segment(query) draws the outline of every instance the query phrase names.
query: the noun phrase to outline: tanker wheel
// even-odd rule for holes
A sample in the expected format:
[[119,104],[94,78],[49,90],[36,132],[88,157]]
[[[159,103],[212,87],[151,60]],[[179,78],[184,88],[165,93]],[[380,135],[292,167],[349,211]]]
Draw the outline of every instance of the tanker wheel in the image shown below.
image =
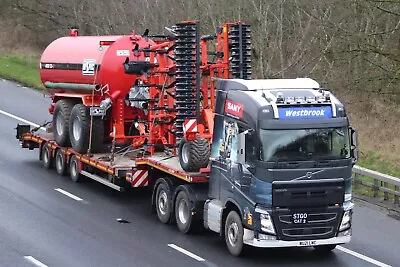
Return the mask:
[[[86,153],[89,147],[90,127],[91,120],[88,108],[82,104],[77,104],[72,108],[70,120],[69,131],[70,139],[72,147],[76,152],[81,153]],[[104,123],[102,119],[98,117],[93,117],[92,137],[91,144],[91,152],[100,152],[103,146],[104,134]]]
[[62,149],[57,149],[55,155],[55,166],[56,172],[60,175],[64,176],[66,173],[67,172],[66,159],[64,153],[60,150]]
[[69,128],[71,111],[74,105],[72,101],[68,99],[62,99],[58,101],[57,100],[55,107],[53,115],[53,131],[56,142],[61,146],[68,146],[70,145],[69,138]]
[[197,136],[195,140],[191,141],[187,141],[186,139],[182,139],[179,146],[179,159],[181,167],[186,171],[191,172],[195,172],[200,170],[200,168],[204,168],[208,165],[210,154],[210,146],[207,139]]

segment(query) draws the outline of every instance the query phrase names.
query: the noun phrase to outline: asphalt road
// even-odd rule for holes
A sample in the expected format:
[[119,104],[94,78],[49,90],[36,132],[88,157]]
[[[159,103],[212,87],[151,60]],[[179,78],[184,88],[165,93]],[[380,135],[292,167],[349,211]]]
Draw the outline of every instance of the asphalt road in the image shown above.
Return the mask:
[[[164,225],[158,222],[156,216],[149,211],[149,194],[144,190],[137,190],[124,195],[90,180],[76,185],[66,177],[59,176],[52,170],[45,170],[38,159],[38,152],[21,149],[15,137],[15,127],[21,118],[37,124],[52,119],[47,111],[50,101],[40,93],[0,79],[0,253],[0,266],[161,266],[335,266],[400,266],[399,244],[400,236],[400,222],[388,216],[386,211],[360,202],[356,203],[353,226],[353,238],[351,243],[340,247],[329,255],[323,256],[317,255],[313,249],[248,249],[244,258],[236,258],[229,255],[222,240],[212,233],[206,232],[195,235],[183,235],[173,225]],[[118,223],[117,218],[122,218],[130,223]],[[61,192],[74,195],[67,196]]]

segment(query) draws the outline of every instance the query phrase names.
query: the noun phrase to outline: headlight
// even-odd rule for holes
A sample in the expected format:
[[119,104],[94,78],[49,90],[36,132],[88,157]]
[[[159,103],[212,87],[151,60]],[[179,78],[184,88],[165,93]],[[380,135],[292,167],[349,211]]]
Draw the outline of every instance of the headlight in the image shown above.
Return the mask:
[[260,217],[261,229],[262,231],[270,234],[274,234],[275,236],[275,232],[273,222],[271,217],[268,212],[259,208],[257,208],[254,210],[258,213],[260,213]]
[[344,208],[344,213],[342,219],[341,224],[339,228],[339,231],[343,231],[348,229],[351,227],[352,215],[352,210],[354,206],[354,204],[350,201],[346,201],[343,206]]

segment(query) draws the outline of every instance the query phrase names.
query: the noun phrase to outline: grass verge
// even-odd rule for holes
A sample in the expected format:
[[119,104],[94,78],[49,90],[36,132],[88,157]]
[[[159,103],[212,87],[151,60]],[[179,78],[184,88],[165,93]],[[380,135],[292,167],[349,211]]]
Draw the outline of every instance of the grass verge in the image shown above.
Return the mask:
[[[361,155],[361,159],[358,163],[358,165],[368,169],[375,170],[379,172],[400,178],[400,167],[397,160],[395,158],[391,158],[390,155],[385,155],[378,151],[369,151]],[[373,188],[361,185],[354,185],[354,191],[356,194],[363,195],[371,197],[374,195],[374,190]],[[374,179],[369,177],[359,176],[359,179],[370,183],[374,183]],[[382,191],[378,191],[378,197],[381,198],[385,195]],[[399,190],[392,185],[388,185],[388,189],[389,188],[393,190]],[[389,200],[393,200],[394,196],[389,194]],[[384,185],[378,182],[380,186]]]
[[10,80],[16,81],[26,86],[33,87],[39,89],[44,89],[40,79],[39,72],[39,57],[33,56],[28,56],[2,52],[0,55],[0,77]]

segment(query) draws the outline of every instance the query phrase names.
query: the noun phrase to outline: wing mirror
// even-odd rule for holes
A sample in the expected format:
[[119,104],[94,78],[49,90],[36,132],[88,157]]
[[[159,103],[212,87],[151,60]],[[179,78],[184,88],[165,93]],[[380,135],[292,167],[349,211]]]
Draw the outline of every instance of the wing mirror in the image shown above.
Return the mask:
[[357,147],[358,141],[358,135],[356,129],[349,127],[350,145],[350,155],[352,159],[353,157],[353,164],[355,164],[358,159],[359,155]]

